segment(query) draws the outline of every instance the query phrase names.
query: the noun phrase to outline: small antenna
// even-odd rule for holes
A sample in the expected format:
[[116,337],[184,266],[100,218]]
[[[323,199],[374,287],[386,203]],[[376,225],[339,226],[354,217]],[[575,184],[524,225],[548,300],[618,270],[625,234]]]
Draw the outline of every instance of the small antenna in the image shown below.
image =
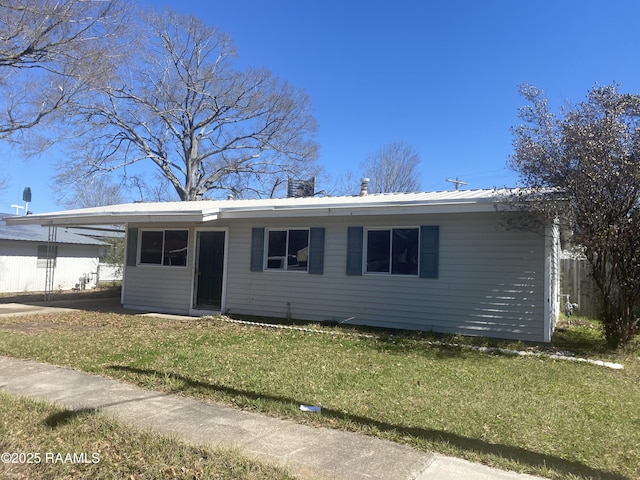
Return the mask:
[[31,191],[30,187],[26,187],[23,191],[23,201],[25,202],[25,206],[18,205],[14,204],[10,206],[16,209],[16,215],[19,215],[19,210],[24,210],[26,215],[30,214],[28,208],[32,198]]
[[25,207],[24,206],[12,204],[11,207],[16,209],[16,215],[19,215],[19,210],[21,209],[25,209]]
[[455,185],[455,190],[457,191],[461,185],[468,185],[468,182],[459,180],[457,176],[455,180],[447,179],[446,180],[446,181]]

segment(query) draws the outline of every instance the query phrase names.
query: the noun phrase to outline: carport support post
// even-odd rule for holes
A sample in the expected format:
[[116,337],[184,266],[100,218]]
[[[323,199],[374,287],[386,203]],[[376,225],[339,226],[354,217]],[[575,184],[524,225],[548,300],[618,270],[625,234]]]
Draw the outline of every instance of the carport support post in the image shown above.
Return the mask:
[[57,237],[57,227],[49,224],[48,232],[48,236],[46,254],[45,288],[44,301],[49,301],[53,300],[55,265],[56,267],[57,247],[56,243]]

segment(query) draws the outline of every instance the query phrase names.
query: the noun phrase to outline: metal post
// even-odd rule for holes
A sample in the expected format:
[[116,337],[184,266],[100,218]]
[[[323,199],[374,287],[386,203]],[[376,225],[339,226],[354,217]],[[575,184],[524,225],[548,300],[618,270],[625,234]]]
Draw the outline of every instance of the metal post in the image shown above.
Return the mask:
[[54,277],[57,253],[57,246],[56,242],[57,238],[57,226],[50,225],[48,229],[47,252],[46,261],[45,284],[45,291],[44,300],[49,301],[53,300],[54,284]]

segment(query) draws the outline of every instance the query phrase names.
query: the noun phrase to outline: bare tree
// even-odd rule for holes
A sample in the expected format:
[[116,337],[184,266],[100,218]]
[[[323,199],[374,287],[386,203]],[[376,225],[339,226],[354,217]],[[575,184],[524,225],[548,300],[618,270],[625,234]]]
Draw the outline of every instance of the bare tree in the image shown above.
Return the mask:
[[86,208],[118,204],[123,202],[123,186],[117,183],[114,183],[104,176],[99,176],[91,179],[76,182],[71,188],[60,188],[54,185],[54,193],[57,201],[67,208]]
[[173,186],[180,200],[195,200],[221,190],[239,195],[246,194],[269,195],[276,176],[300,171],[316,159],[316,145],[313,140],[316,124],[309,112],[309,100],[305,94],[263,70],[250,69],[242,71],[233,68],[231,60],[236,54],[230,37],[196,18],[167,12],[147,14],[136,28],[138,58],[130,64],[122,65],[118,75],[95,101],[80,108],[77,113],[84,129],[72,156],[56,180],[63,183],[71,181],[78,176],[121,170],[126,176],[136,171],[136,165],[152,165]]
[[523,85],[520,92],[530,104],[519,111],[523,123],[513,128],[515,151],[511,159],[511,166],[520,173],[526,186],[536,189],[552,189],[566,200],[560,203],[548,202],[549,214],[563,219],[573,233],[573,241],[582,247],[589,264],[600,295],[601,305],[600,317],[608,343],[613,347],[628,343],[637,331],[640,306],[640,96],[620,94],[616,85],[593,88],[584,102],[565,108],[561,118],[550,112],[543,92],[529,85]]
[[369,190],[372,193],[405,192],[414,192],[420,190],[420,176],[418,170],[420,163],[420,157],[417,151],[411,146],[403,142],[392,142],[385,145],[375,152],[369,154],[361,165],[362,176],[370,179]]
[[338,196],[345,195],[356,195],[360,192],[361,179],[362,177],[358,175],[351,169],[344,172],[333,181],[333,186],[329,188],[329,194]]
[[29,130],[52,116],[82,93],[91,89],[94,84],[107,78],[113,67],[114,52],[122,53],[122,49],[114,48],[125,25],[126,5],[118,0],[5,0],[0,3],[0,113],[0,138],[21,141],[27,149],[36,150],[36,137],[23,137]]
[[9,185],[9,181],[7,177],[5,176],[0,176],[0,192],[1,192],[5,191],[8,187]]

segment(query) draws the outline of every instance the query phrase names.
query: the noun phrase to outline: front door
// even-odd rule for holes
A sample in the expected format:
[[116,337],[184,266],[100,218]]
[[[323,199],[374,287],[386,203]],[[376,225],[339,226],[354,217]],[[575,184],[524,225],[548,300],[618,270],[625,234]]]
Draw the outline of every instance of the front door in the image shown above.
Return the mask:
[[203,231],[198,233],[198,253],[196,277],[196,308],[206,310],[220,310],[222,305],[222,297],[224,270],[224,261],[225,231]]

